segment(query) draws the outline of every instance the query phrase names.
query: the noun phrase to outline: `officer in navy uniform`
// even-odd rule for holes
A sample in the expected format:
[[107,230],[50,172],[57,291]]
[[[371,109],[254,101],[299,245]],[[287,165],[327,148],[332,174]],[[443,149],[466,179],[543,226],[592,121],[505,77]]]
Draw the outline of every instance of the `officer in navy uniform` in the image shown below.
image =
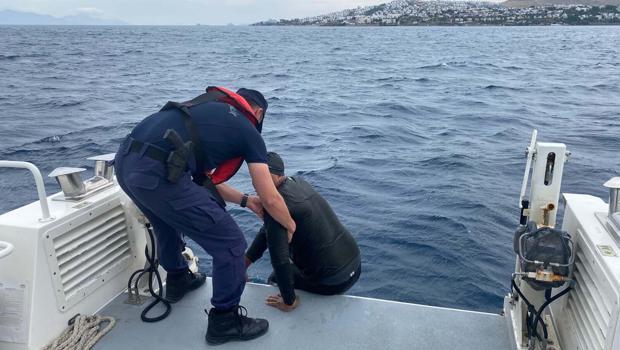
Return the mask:
[[[292,235],[296,227],[282,198],[273,184],[267,164],[267,151],[260,132],[268,101],[257,90],[241,89],[235,93],[222,88],[209,87],[206,93],[184,103],[169,102],[163,109],[140,122],[122,143],[115,160],[118,183],[149,220],[155,232],[160,264],[167,271],[166,288],[166,300],[178,302],[186,293],[203,285],[206,278],[203,273],[191,273],[181,253],[184,246],[182,234],[195,241],[213,258],[213,295],[211,301],[213,307],[208,313],[208,325],[206,339],[209,344],[219,344],[233,340],[250,340],[265,334],[268,328],[267,320],[247,317],[247,310],[238,304],[245,285],[244,254],[247,244],[241,230],[225,209],[224,201],[246,206],[262,218],[263,208]],[[231,158],[246,162],[257,197],[241,193],[224,182],[215,184],[204,174],[228,163],[224,180],[235,174],[240,164],[230,166]]]

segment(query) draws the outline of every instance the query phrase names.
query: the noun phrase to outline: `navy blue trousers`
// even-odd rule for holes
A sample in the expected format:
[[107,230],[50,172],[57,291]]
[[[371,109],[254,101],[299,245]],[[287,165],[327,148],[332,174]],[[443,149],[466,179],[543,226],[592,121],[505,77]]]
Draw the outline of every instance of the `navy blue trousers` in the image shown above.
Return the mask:
[[213,295],[211,302],[214,307],[220,309],[228,309],[238,305],[245,285],[245,275],[244,254],[247,244],[243,233],[227,211],[214,200],[212,194],[204,188],[193,183],[188,171],[176,184],[167,181],[165,165],[144,155],[145,148],[139,153],[129,152],[130,136],[122,144],[116,156],[115,163],[117,181],[120,186],[149,220],[156,236],[158,256],[161,265],[167,272],[177,272],[187,269],[187,264],[181,253],[184,247],[183,234],[197,243],[213,258]]

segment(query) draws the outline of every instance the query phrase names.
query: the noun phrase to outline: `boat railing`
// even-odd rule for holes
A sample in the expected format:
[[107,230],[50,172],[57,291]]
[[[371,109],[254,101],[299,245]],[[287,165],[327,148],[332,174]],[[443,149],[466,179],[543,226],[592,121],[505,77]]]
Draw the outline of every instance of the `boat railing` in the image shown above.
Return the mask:
[[1,241],[0,242],[0,259],[1,259],[11,254],[14,248],[12,244],[7,242]]
[[32,173],[34,177],[42,213],[42,217],[38,219],[41,222],[48,222],[54,220],[50,213],[48,202],[42,175],[40,171],[34,164],[27,162],[20,161],[16,161],[0,160],[0,168],[8,168],[27,169]]

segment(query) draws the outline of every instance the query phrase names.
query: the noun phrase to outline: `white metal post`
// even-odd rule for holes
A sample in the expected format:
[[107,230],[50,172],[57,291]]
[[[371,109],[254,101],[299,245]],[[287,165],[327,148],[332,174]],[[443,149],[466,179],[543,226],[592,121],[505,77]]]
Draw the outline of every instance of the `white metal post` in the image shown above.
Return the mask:
[[0,168],[13,168],[26,169],[30,171],[34,177],[42,213],[42,217],[38,221],[45,222],[54,220],[50,213],[46,194],[45,187],[42,176],[38,168],[33,164],[28,162],[16,161],[0,160]]
[[536,152],[532,168],[530,200],[529,220],[535,221],[539,225],[554,227],[556,222],[556,217],[561,187],[564,164],[567,158],[566,145],[561,143],[548,143],[538,142],[536,145]]
[[0,259],[1,259],[11,254],[14,248],[14,246],[8,242],[0,241]]

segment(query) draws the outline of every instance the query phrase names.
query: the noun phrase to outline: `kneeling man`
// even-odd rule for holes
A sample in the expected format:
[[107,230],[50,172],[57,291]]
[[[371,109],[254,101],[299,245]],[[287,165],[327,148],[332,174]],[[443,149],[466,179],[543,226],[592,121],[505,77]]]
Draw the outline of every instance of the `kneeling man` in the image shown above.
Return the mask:
[[248,266],[260,258],[268,247],[274,272],[270,278],[277,283],[281,294],[267,297],[267,304],[284,311],[289,311],[297,307],[299,300],[293,289],[299,289],[318,294],[330,295],[343,293],[356,283],[361,272],[361,262],[359,249],[355,240],[348,231],[340,222],[328,203],[310,184],[298,176],[286,177],[284,173],[284,163],[278,154],[271,152],[268,155],[268,165],[273,182],[284,199],[291,216],[297,225],[294,235],[288,235],[287,230],[265,212],[264,224],[246,254],[246,265]]

